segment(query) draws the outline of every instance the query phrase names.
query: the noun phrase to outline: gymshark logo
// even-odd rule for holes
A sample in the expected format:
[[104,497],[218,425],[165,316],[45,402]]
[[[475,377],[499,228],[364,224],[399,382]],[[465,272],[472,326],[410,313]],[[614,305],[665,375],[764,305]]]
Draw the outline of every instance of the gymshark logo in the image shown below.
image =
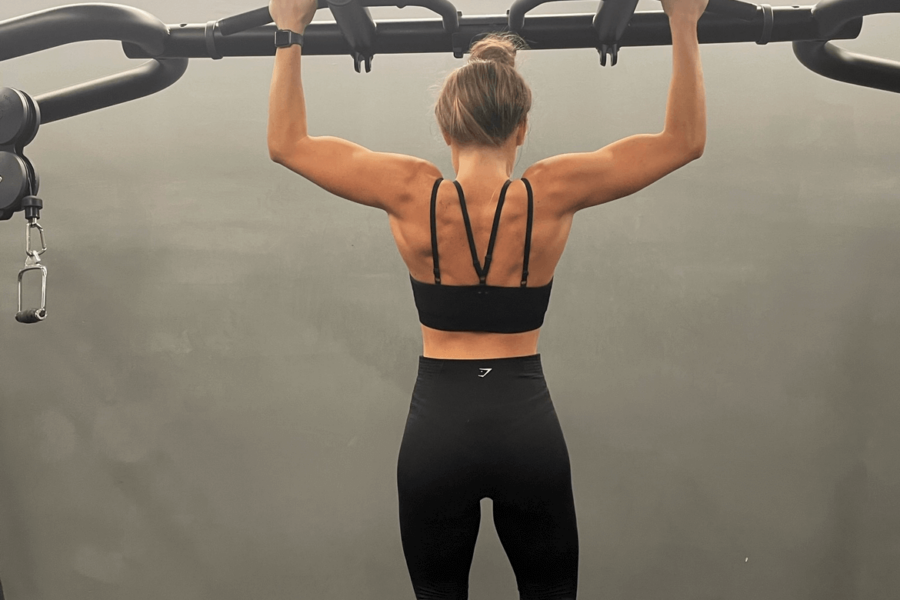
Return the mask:
[[483,378],[487,375],[492,371],[492,368],[480,368],[481,373],[477,376]]

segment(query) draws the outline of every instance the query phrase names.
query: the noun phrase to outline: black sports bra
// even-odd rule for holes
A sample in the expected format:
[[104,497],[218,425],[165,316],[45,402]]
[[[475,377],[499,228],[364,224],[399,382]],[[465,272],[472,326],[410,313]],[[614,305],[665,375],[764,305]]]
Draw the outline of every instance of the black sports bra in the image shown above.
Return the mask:
[[495,215],[484,266],[479,261],[463,191],[459,183],[453,182],[458,191],[467,235],[474,266],[480,280],[479,285],[457,286],[441,284],[436,226],[436,200],[439,187],[443,179],[439,177],[434,186],[431,201],[431,236],[435,283],[431,284],[418,281],[410,276],[415,301],[421,323],[430,328],[446,331],[517,333],[535,330],[542,326],[550,297],[552,282],[540,287],[527,287],[527,283],[534,210],[532,189],[529,181],[523,178],[528,194],[528,213],[521,287],[490,286],[486,283],[507,190],[512,182],[508,180],[502,189]]

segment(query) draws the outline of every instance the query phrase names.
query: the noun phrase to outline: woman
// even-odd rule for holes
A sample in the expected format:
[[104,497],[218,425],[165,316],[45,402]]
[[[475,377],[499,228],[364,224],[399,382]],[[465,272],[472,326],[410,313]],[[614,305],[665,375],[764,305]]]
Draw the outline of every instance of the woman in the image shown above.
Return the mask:
[[[492,497],[497,532],[512,565],[522,600],[571,600],[577,596],[578,538],[567,447],[543,376],[537,346],[555,268],[561,256],[576,212],[635,192],[702,155],[706,133],[705,99],[696,26],[708,0],[662,0],[672,30],[674,66],[663,133],[628,137],[595,152],[563,155],[545,159],[527,168],[521,181],[510,182],[518,147],[524,143],[532,94],[515,67],[516,45],[512,36],[490,36],[472,45],[470,63],[448,76],[435,110],[444,139],[451,149],[456,181],[444,182],[437,167],[425,160],[402,155],[373,152],[340,138],[308,136],[301,78],[301,45],[278,48],[270,100],[269,147],[271,158],[336,195],[386,211],[398,249],[409,270],[421,323],[424,348],[397,467],[402,545],[417,599],[467,599],[469,572],[480,521],[480,499]],[[270,10],[278,28],[302,34],[316,11],[316,0],[272,0]]]

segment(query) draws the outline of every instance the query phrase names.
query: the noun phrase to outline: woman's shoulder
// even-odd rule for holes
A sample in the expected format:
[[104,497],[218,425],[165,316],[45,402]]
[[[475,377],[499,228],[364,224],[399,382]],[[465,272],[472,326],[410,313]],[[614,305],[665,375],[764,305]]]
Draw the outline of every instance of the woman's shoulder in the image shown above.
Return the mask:
[[414,165],[409,182],[409,196],[408,200],[414,203],[420,202],[423,194],[430,196],[431,191],[437,181],[443,177],[441,170],[433,163],[425,159],[418,159]]
[[542,160],[535,163],[526,169],[522,176],[523,179],[528,181],[532,190],[536,206],[541,208],[554,207],[561,212],[565,212],[561,207],[561,199],[565,193],[565,183],[558,174],[546,160]]

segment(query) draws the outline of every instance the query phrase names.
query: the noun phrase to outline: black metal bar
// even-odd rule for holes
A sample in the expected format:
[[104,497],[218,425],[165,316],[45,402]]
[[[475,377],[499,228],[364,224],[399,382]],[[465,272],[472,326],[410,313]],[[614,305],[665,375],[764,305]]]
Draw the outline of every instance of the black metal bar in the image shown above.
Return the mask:
[[709,0],[706,11],[725,16],[730,16],[744,20],[749,20],[755,18],[755,14],[760,9],[756,4],[740,1],[742,0]]
[[813,15],[820,24],[820,40],[836,39],[830,34],[839,28],[844,23],[853,19],[875,14],[900,13],[900,0],[821,0],[814,8]]
[[[430,9],[442,17],[445,29],[449,32],[455,32],[459,26],[459,15],[454,5],[448,0],[360,0],[359,4],[364,7],[383,6],[396,6],[400,7],[411,6],[418,6]],[[272,22],[268,6],[221,20],[217,24],[219,32],[224,36],[229,36],[244,31],[267,25]],[[318,0],[318,10],[328,7],[328,0]]]
[[[318,0],[317,9],[329,8],[344,38],[351,49],[356,71],[360,72],[361,66],[364,62],[368,73],[371,69],[371,62],[375,53],[373,49],[376,35],[376,25],[368,9],[372,6],[400,6],[415,5],[425,7],[441,15],[445,31],[452,33],[459,29],[459,14],[450,0]],[[208,53],[211,58],[218,59],[223,57],[219,50],[218,36],[225,37],[267,25],[272,21],[268,6],[259,9],[215,22],[208,23],[205,30]],[[456,54],[460,53],[461,49],[455,49]]]
[[151,60],[134,70],[36,97],[35,102],[39,105],[42,125],[48,123],[123,103],[151,95],[169,87],[179,80],[185,72],[189,61],[183,58]]
[[[759,10],[758,5],[738,0],[709,0],[706,11],[710,13],[737,18],[743,20],[753,20]],[[508,13],[509,29],[518,33],[524,26],[527,13],[543,4],[566,0],[515,0]],[[605,0],[604,4],[615,4],[615,0]],[[602,4],[600,10],[605,9]]]
[[802,64],[817,74],[836,80],[857,85],[893,92],[900,93],[900,62],[866,56],[849,52],[833,44],[826,42],[795,42],[793,48],[795,54]]
[[[453,36],[444,31],[442,21],[430,19],[403,21],[378,21],[374,51],[379,54],[426,53],[452,52]],[[531,48],[537,50],[554,49],[597,48],[597,33],[592,24],[594,14],[530,16],[522,33]],[[757,42],[765,25],[761,10],[751,22],[707,13],[699,20],[698,33],[701,43],[726,43]],[[663,11],[635,13],[621,40],[621,46],[654,46],[671,44],[671,34],[667,17]],[[775,7],[772,42],[819,39],[819,25],[812,15],[812,8]],[[217,36],[216,46],[223,56],[271,56],[276,52],[273,44],[274,26],[268,26],[225,37]],[[164,51],[159,57],[208,58],[204,25],[188,25],[172,30]],[[349,54],[351,50],[335,23],[313,23],[306,29],[304,55],[334,55]],[[506,14],[461,18],[458,35],[468,41],[489,32],[508,30]],[[857,19],[844,25],[834,33],[833,39],[855,39],[861,31],[862,19]],[[150,54],[136,46],[124,43],[125,54],[131,58],[152,58]]]
[[151,14],[141,10],[126,6],[106,4],[84,4],[59,7],[38,12],[0,22],[0,61],[17,57],[76,42],[92,40],[113,40],[127,42],[142,47],[146,53],[154,55],[163,52],[169,32],[167,26]]
[[795,41],[793,45],[794,53],[803,65],[820,75],[843,82],[894,92],[900,93],[900,62],[893,61],[849,52],[826,40],[837,39],[831,34],[849,21],[873,14],[900,13],[900,0],[823,0],[814,8],[813,15],[820,26],[820,36],[814,41]]

